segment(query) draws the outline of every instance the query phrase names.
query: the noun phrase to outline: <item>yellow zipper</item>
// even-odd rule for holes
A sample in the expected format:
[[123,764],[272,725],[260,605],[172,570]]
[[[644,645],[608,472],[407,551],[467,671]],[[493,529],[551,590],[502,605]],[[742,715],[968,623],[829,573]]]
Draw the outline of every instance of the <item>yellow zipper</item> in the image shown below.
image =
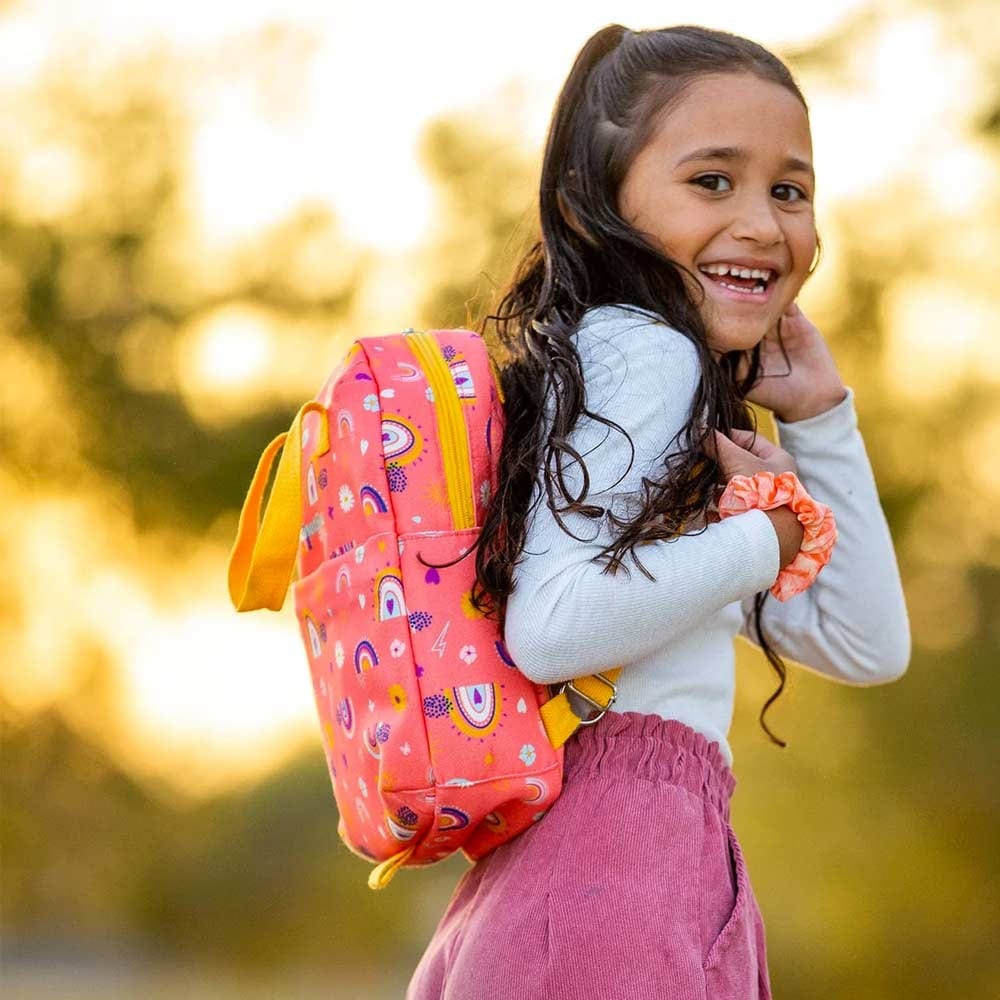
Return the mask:
[[461,401],[448,364],[442,355],[437,340],[428,331],[404,332],[415,355],[420,362],[430,382],[433,391],[445,473],[448,498],[455,530],[475,527],[475,513],[467,427],[463,414]]

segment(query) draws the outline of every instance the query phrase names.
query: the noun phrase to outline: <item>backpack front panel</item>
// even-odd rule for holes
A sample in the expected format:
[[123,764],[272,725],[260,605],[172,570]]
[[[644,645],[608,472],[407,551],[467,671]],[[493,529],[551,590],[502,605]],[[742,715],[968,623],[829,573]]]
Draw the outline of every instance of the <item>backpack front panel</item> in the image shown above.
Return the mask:
[[410,614],[411,641],[437,795],[433,839],[417,852],[417,857],[443,858],[474,837],[481,845],[501,843],[539,818],[559,791],[563,750],[551,747],[537,709],[549,697],[545,685],[537,685],[518,670],[504,644],[495,620],[486,618],[470,601],[475,577],[475,545],[480,528],[438,533],[410,533],[400,537],[400,560]]

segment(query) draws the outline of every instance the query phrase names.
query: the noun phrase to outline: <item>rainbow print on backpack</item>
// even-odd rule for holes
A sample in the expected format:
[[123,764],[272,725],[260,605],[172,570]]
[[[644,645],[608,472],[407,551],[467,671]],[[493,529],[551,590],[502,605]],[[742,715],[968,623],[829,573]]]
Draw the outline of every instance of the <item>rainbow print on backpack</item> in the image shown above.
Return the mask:
[[[555,696],[516,669],[496,624],[471,604],[479,526],[496,485],[505,414],[496,369],[481,337],[471,330],[413,330],[356,339],[317,393],[262,453],[242,510],[228,569],[229,594],[236,610],[281,609],[289,586],[308,661],[320,731],[339,815],[338,834],[349,850],[373,863],[368,885],[382,889],[400,867],[428,866],[460,850],[473,862],[541,819],[562,788],[563,743],[580,725],[594,724],[613,701],[619,667],[569,683]],[[580,718],[567,695],[568,688],[596,709],[597,717]],[[266,505],[264,490],[278,450],[282,451]]]

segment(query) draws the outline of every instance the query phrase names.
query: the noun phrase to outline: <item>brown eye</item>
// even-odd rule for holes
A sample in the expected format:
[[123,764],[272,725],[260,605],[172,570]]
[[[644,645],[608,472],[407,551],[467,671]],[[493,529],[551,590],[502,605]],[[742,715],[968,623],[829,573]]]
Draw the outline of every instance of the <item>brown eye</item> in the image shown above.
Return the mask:
[[796,186],[788,184],[780,184],[775,187],[774,190],[784,188],[797,193],[799,197],[795,199],[782,199],[780,200],[797,201],[803,201],[808,200],[807,196],[804,191]]
[[[692,182],[701,186],[706,186],[701,183],[707,181],[711,182],[717,180],[719,180],[725,183],[730,183],[728,179],[723,175],[714,173],[710,174],[702,175],[693,179]],[[717,187],[706,187],[707,190],[716,191],[721,190]]]

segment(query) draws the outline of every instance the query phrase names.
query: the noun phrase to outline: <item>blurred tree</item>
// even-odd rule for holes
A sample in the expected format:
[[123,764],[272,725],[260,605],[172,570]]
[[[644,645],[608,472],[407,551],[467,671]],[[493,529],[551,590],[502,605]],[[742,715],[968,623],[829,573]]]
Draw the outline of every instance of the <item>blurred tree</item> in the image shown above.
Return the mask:
[[[230,302],[255,307],[279,321],[312,322],[317,344],[349,313],[368,259],[347,247],[330,213],[310,207],[258,236],[209,276],[200,273],[198,254],[186,261],[178,251],[190,238],[185,210],[185,165],[188,154],[188,124],[168,96],[172,69],[168,59],[149,59],[140,65],[122,64],[93,79],[94,70],[64,65],[24,102],[23,113],[31,128],[59,144],[86,184],[86,196],[69,202],[65,212],[33,219],[14,198],[15,185],[0,189],[0,254],[5,311],[0,331],[12,349],[42,359],[58,397],[30,399],[31,416],[43,422],[51,435],[66,434],[61,425],[69,421],[79,442],[79,460],[125,486],[138,528],[149,531],[166,525],[199,533],[218,515],[220,503],[238,504],[263,442],[288,426],[290,406],[270,402],[256,408],[248,398],[245,418],[219,426],[200,422],[180,394],[179,343],[184,331]],[[37,448],[37,434],[3,437],[5,462],[26,481],[64,482],[67,471],[63,449]],[[330,259],[325,274],[303,287],[301,260],[314,246]],[[14,176],[13,151],[0,147],[0,176]],[[59,400],[72,407],[72,413],[53,405]],[[355,260],[349,270],[334,261]]]
[[429,289],[419,309],[423,324],[429,327],[475,327],[481,312],[490,305],[520,256],[537,234],[537,212],[533,207],[537,169],[536,157],[512,146],[507,135],[498,126],[484,127],[483,120],[496,121],[497,116],[478,111],[441,118],[427,126],[420,145],[420,156],[434,184],[439,205],[436,230],[429,239],[428,255],[436,262]]
[[[781,756],[758,729],[757,711],[773,685],[767,668],[743,651],[733,738],[746,797],[736,795],[734,810],[767,923],[776,996],[865,998],[991,996],[1000,992],[998,900],[990,887],[998,810],[997,672],[1000,528],[986,515],[1000,492],[990,449],[999,418],[992,340],[972,336],[972,303],[995,319],[998,291],[992,274],[999,220],[1000,25],[985,0],[910,3],[865,7],[832,36],[784,53],[805,83],[851,90],[865,81],[880,33],[911,16],[927,19],[985,84],[963,98],[957,129],[991,180],[974,203],[953,207],[926,171],[935,145],[892,179],[825,212],[824,238],[837,281],[805,292],[857,395],[861,424],[900,555],[916,646],[908,676],[882,689],[848,689],[794,668],[773,725],[790,746]],[[325,212],[305,209],[205,275],[202,258],[186,260],[183,198],[187,125],[169,100],[169,71],[153,63],[94,80],[82,68],[47,83],[29,107],[80,163],[87,196],[62,211],[27,213],[15,183],[0,183],[0,342],[8,374],[2,447],[6,467],[23,486],[67,484],[84,465],[125,486],[130,515],[149,534],[172,527],[194,538],[221,512],[234,517],[262,443],[287,426],[294,399],[248,400],[245,418],[222,424],[199,420],[178,388],[176,345],[191,325],[228,304],[252,304],[273,316],[335,327],[349,314],[365,276],[363,255],[336,270],[333,250],[328,280],[302,283],[302,257],[338,243],[337,223]],[[81,933],[144,934],[179,952],[250,963],[369,961],[379,967],[411,968],[465,862],[458,858],[423,872],[405,873],[382,895],[366,889],[366,863],[348,855],[336,836],[336,814],[318,738],[259,785],[194,806],[143,786],[56,710],[20,719],[5,705],[0,841],[4,862],[2,929],[5,937],[57,926]],[[435,263],[420,310],[423,326],[464,326],[491,301],[533,233],[538,159],[468,114],[433,123],[421,151],[440,194],[440,226],[421,256]],[[0,582],[5,618],[28,613],[11,564]],[[17,175],[16,150],[0,147],[0,182]],[[78,691],[77,711],[92,710]]]

